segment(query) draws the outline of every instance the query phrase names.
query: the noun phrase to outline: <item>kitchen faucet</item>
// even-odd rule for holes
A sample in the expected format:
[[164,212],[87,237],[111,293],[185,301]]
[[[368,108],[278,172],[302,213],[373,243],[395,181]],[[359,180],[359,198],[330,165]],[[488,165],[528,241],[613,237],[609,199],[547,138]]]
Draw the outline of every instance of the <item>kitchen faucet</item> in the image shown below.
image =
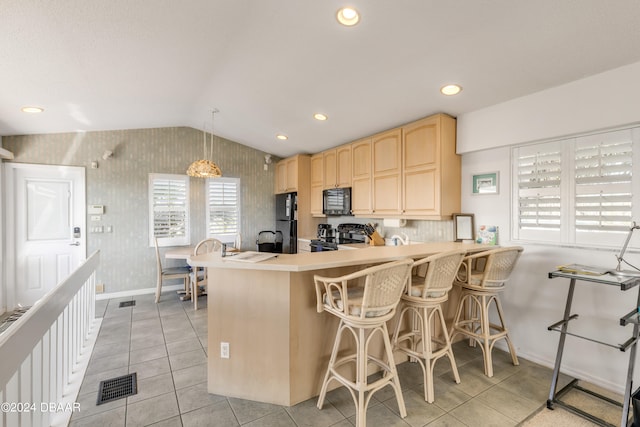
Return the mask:
[[403,245],[408,245],[409,243],[409,238],[407,234],[405,233],[400,233],[402,236],[395,234],[391,237],[391,239],[396,247],[398,244],[398,240]]

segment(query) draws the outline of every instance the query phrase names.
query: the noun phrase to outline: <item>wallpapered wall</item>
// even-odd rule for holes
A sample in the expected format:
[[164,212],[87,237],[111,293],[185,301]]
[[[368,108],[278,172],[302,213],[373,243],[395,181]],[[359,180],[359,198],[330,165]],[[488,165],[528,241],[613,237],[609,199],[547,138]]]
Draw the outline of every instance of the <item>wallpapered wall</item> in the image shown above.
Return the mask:
[[[183,127],[16,136],[2,137],[2,146],[14,154],[16,162],[25,163],[82,166],[86,167],[86,200],[89,205],[98,204],[106,206],[100,223],[92,222],[87,217],[87,227],[94,225],[113,226],[113,233],[87,234],[87,255],[99,249],[101,253],[101,265],[97,272],[97,283],[104,283],[106,293],[136,290],[155,287],[156,274],[155,249],[149,246],[148,225],[148,173],[166,173],[185,174],[190,163],[203,156],[203,134],[199,130]],[[242,247],[253,250],[257,233],[265,229],[273,229],[275,221],[274,210],[274,165],[270,164],[268,172],[264,170],[264,153],[228,140],[217,138],[214,144],[213,159],[220,167],[224,176],[241,178]],[[205,236],[205,180],[191,178],[190,186],[191,232],[191,243],[195,244]],[[112,158],[103,161],[102,154],[106,149],[115,152]],[[98,161],[99,168],[91,169],[91,161]],[[172,260],[164,264],[171,265],[180,262]]]

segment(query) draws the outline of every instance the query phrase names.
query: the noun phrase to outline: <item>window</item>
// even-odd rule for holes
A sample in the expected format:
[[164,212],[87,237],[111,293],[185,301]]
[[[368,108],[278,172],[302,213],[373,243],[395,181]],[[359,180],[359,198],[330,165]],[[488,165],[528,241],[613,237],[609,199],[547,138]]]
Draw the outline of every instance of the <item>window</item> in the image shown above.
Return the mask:
[[235,244],[237,238],[240,234],[240,178],[222,178],[208,179],[207,188],[207,210],[206,214],[207,228],[207,237],[215,238],[223,242]]
[[[633,175],[633,163],[640,154],[640,128],[634,128],[581,136],[575,138],[517,147],[512,150],[514,189],[514,240],[550,242],[588,246],[620,246],[634,219],[639,220],[640,195],[637,179]],[[636,195],[634,200],[634,186]]]
[[150,246],[154,245],[153,239],[157,236],[159,246],[178,246],[190,244],[189,221],[189,177],[185,175],[155,174],[151,173],[149,177],[149,184]]

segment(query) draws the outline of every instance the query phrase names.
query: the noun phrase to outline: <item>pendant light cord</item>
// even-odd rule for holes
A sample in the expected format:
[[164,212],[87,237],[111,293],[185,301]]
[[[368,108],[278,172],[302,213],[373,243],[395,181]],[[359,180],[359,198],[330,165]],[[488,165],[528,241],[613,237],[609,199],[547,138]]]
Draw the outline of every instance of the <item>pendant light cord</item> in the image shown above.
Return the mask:
[[218,110],[217,109],[213,109],[212,112],[212,124],[211,141],[210,154],[208,158],[206,159],[211,160],[213,157],[213,144],[214,140],[215,120],[215,114]]

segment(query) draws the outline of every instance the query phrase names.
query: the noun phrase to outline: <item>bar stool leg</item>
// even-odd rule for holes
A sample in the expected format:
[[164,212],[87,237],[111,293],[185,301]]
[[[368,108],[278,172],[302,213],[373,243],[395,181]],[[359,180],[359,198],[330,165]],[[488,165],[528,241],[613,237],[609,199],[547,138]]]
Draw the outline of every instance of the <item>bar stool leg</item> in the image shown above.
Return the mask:
[[327,390],[328,385],[332,377],[332,372],[337,356],[338,351],[341,341],[342,333],[344,328],[344,324],[341,319],[338,328],[328,366],[323,382],[317,405],[318,409],[322,409]]
[[401,418],[405,418],[407,414],[397,371],[395,364],[392,348],[386,323],[383,323],[382,328],[382,332],[387,358],[388,365],[391,375],[393,376],[391,384],[394,389],[396,395],[399,411]]
[[455,382],[458,384],[460,383],[460,379],[451,345],[451,342],[449,338],[449,334],[446,325],[441,305],[435,308],[438,313],[443,334],[443,338],[445,342],[446,354],[449,359],[452,371],[454,375]]
[[496,296],[494,299],[496,307],[497,312],[501,323],[501,330],[504,331],[504,337],[507,343],[512,360],[513,366],[518,366],[519,363],[515,349],[511,340],[508,333],[504,319],[504,315],[500,299]]

